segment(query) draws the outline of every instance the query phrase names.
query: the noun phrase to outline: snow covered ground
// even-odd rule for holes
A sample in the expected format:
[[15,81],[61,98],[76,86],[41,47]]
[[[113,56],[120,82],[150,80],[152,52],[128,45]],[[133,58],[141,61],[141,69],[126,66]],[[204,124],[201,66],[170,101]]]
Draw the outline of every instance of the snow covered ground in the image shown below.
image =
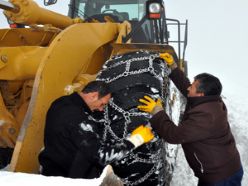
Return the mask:
[[48,177],[40,175],[21,173],[15,173],[3,172],[3,170],[0,174],[0,185],[7,186],[33,186],[31,185],[40,186],[66,186],[76,186],[80,185],[85,186],[98,186],[102,183],[100,179],[94,179],[88,180],[84,179],[74,179],[59,177]]
[[[233,134],[236,140],[237,146],[240,153],[243,166],[244,170],[244,176],[242,184],[244,186],[248,185],[248,177],[246,173],[248,170],[248,157],[246,153],[248,152],[248,145],[247,147],[248,139],[248,116],[248,106],[248,98],[242,98],[235,95],[225,95],[224,100],[226,104],[229,111],[229,119]],[[0,171],[0,185],[9,186],[18,186],[24,184],[27,186],[31,185],[42,186],[46,185],[48,186],[52,185],[69,186],[76,186],[80,185],[89,186],[95,186],[101,183],[102,178],[92,180],[78,179],[73,179],[58,177],[46,177],[39,175],[34,175],[19,173],[11,173],[3,171]],[[185,159],[181,146],[179,148],[175,169],[173,178],[171,186],[196,186],[197,180],[194,176],[192,170],[188,166]]]
[[103,171],[103,172],[99,178],[93,179],[73,179],[61,177],[48,177],[40,175],[31,174],[23,173],[13,173],[5,171],[0,171],[0,185],[9,186],[20,186],[24,185],[27,186],[31,186],[35,185],[36,186],[49,186],[53,185],[54,186],[76,186],[80,185],[87,186],[99,186],[103,181],[107,174],[108,175],[113,178],[116,178],[115,176],[113,177],[113,171],[111,166],[106,166]]

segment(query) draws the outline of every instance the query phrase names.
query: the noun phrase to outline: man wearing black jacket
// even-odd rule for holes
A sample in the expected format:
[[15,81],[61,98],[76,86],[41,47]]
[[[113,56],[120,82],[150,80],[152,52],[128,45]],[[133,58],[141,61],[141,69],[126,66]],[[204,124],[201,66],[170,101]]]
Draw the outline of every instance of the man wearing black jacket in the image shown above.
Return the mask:
[[104,107],[109,101],[111,97],[107,84],[101,81],[92,81],[79,93],[74,93],[68,96],[64,96],[59,98],[53,102],[47,113],[44,137],[44,147],[39,156],[39,160],[41,167],[41,174],[48,176],[59,176],[75,178],[94,178],[99,177],[105,165],[111,163],[115,160],[118,160],[125,156],[129,151],[139,146],[140,145],[153,139],[153,134],[149,128],[142,126],[137,129],[127,140],[120,144],[101,144],[101,140],[103,133],[103,123],[100,121],[103,119],[101,111],[103,111]]
[[187,103],[183,118],[182,119],[178,126],[173,123],[163,109],[160,100],[156,101],[147,96],[139,100],[143,105],[138,106],[139,109],[146,112],[150,112],[153,116],[150,121],[153,129],[163,138],[168,142],[174,144],[181,144],[184,151],[187,162],[194,172],[195,176],[199,178],[198,186],[240,186],[243,174],[243,171],[240,160],[240,156],[236,146],[234,138],[231,132],[227,117],[227,110],[225,105],[220,96],[222,90],[222,86],[218,78],[212,75],[205,73],[200,74],[195,77],[193,83],[191,84],[182,71],[177,66],[173,58],[170,54],[166,53],[160,56],[171,67],[172,71],[169,77],[174,83],[180,91],[187,99]]

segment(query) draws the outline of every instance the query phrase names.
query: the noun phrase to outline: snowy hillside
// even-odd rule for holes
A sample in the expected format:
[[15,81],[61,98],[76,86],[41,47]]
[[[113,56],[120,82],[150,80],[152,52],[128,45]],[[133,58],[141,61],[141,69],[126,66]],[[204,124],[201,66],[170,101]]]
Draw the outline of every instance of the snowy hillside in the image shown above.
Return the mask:
[[244,176],[242,184],[243,186],[247,186],[248,184],[248,178],[247,174],[248,170],[248,154],[247,156],[248,148],[247,144],[248,142],[248,117],[245,116],[248,116],[248,98],[246,97],[240,97],[236,95],[229,95],[231,96],[227,96],[225,100],[226,104],[229,109],[229,119],[233,134],[236,140],[237,146],[238,149],[240,153],[244,171]]

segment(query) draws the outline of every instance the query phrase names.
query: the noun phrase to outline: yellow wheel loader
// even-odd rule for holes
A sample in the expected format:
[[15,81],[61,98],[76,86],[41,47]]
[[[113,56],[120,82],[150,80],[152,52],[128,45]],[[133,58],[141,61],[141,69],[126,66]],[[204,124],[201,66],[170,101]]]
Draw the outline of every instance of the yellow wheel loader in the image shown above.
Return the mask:
[[[113,56],[131,52],[144,50],[152,52],[167,52],[172,54],[180,67],[184,70],[184,53],[187,41],[181,39],[181,26],[187,30],[187,22],[182,24],[178,20],[165,18],[165,7],[162,1],[156,0],[71,0],[69,6],[68,17],[40,7],[33,0],[12,0],[8,2],[0,0],[0,8],[5,9],[4,13],[8,20],[25,28],[0,29],[0,149],[14,149],[9,168],[10,171],[32,173],[39,173],[38,155],[43,146],[44,130],[46,113],[52,101],[61,96],[80,90],[86,83],[94,79],[104,63]],[[171,40],[169,36],[173,34],[169,31],[170,26],[179,38]],[[44,0],[46,6],[57,2],[53,0]]]

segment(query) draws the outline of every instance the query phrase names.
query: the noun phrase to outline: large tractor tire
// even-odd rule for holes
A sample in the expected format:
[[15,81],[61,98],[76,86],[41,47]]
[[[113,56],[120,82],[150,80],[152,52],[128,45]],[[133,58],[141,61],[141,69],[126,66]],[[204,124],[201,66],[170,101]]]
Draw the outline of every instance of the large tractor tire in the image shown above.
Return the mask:
[[[108,83],[112,92],[112,98],[104,112],[105,127],[103,137],[103,143],[107,143],[110,141],[120,142],[124,139],[136,128],[140,125],[149,125],[149,120],[152,115],[139,111],[136,106],[141,104],[137,101],[147,95],[155,99],[160,98],[165,102],[168,91],[168,76],[169,70],[163,61],[158,58],[158,53],[153,53],[145,51],[138,51],[116,56],[107,61],[98,75],[97,79]],[[166,160],[165,144],[163,140],[159,138],[157,134],[155,134],[155,139],[149,143],[141,146],[133,151],[126,157],[119,161],[112,164],[115,174],[119,176],[125,185],[157,185],[169,185],[168,181],[171,176],[168,170],[168,166]]]

